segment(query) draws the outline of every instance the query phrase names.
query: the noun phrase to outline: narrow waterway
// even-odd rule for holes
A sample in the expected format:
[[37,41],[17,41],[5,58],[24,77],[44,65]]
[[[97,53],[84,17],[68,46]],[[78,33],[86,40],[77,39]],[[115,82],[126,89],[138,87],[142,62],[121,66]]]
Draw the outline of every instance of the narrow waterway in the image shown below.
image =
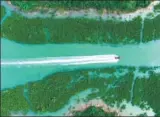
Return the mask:
[[[3,22],[10,16],[12,15],[10,14],[12,14],[10,10],[6,9],[5,13],[6,13],[4,17],[3,17],[1,21],[1,26]],[[6,8],[6,7],[5,6],[5,8]]]
[[144,18],[142,18],[141,25],[141,26],[140,39],[140,43],[144,42],[143,41],[143,37],[144,25]]
[[135,72],[134,70],[134,75],[131,88],[130,93],[130,102],[131,104],[133,99],[134,93],[133,92],[135,84],[135,83],[137,76],[138,72],[139,74],[139,68],[136,68]]
[[28,104],[30,109],[32,108],[32,104],[29,98],[28,93],[28,89],[26,88],[24,88],[23,95]]
[[111,45],[103,44],[105,45],[95,44],[42,44],[37,45],[19,44],[17,43],[3,38],[2,40],[1,38],[1,57],[2,61],[5,60],[10,60],[14,59],[18,60],[19,59],[23,60],[30,59],[30,60],[38,58],[54,57],[67,56],[83,56],[96,55],[115,54],[121,57],[120,61],[115,65],[135,66],[160,66],[160,55],[158,50],[160,50],[160,40],[154,41],[152,41],[148,43],[137,45],[125,45],[121,46],[115,45]]
[[[96,64],[74,65],[63,66],[59,65],[44,65],[46,66],[38,65],[34,66],[30,65],[21,66],[17,65],[12,67],[2,66],[1,71],[2,85],[2,89],[6,88],[10,88],[20,84],[24,84],[30,81],[35,81],[40,80],[47,75],[52,73],[54,72],[71,69],[71,70],[77,68],[92,68],[99,67],[116,66],[120,65],[127,66],[136,66],[134,67],[143,66],[160,66],[160,55],[158,50],[160,50],[160,40],[154,41],[144,44],[143,43],[139,45],[125,45],[121,46],[115,45],[106,45],[108,44],[103,45],[95,44],[96,45],[90,44],[47,44],[37,45],[19,44],[15,42],[5,39],[1,39],[1,61],[8,60],[20,60],[18,59],[25,60],[27,59],[34,60],[37,58],[42,58],[50,57],[71,56],[83,56],[96,55],[115,54],[121,57],[119,62],[117,63],[111,64],[105,63],[107,64]],[[8,82],[8,81],[12,81],[13,82]]]

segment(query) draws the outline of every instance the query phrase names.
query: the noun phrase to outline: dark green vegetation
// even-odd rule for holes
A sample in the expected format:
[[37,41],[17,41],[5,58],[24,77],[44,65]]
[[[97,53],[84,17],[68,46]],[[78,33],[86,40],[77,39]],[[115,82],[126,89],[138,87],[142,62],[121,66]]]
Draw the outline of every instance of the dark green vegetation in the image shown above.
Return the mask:
[[[79,18],[73,19],[75,18],[60,19],[48,18],[42,19],[38,18],[30,19],[25,18],[16,14],[14,14],[3,23],[2,28],[2,37],[9,38],[7,39],[13,40],[20,43],[39,44],[40,43],[112,43],[110,44],[121,43],[125,44],[132,43],[139,43],[140,41],[141,19],[140,17],[136,18],[132,21],[128,22],[120,22],[111,20],[107,21],[99,20],[99,21],[92,19]],[[50,39],[46,39],[46,33],[43,29],[47,29],[48,34],[50,34]]]
[[[160,86],[160,74],[155,74],[151,71],[149,72],[150,74],[150,78],[148,79],[143,78],[139,79],[136,79],[135,84],[134,92],[133,103],[134,104],[138,105],[139,104],[142,102],[146,102],[152,107],[157,115],[158,116],[160,116],[160,99],[159,101],[160,97],[160,90],[159,92]],[[144,105],[142,104],[139,106],[144,107]]]
[[153,19],[147,19],[147,17],[144,21],[144,32],[143,36],[144,34],[143,39],[144,37],[143,42],[146,42],[154,40],[160,39],[160,25],[159,27],[160,23],[160,15],[159,15]]
[[105,117],[112,116],[116,116],[117,115],[116,112],[107,112],[109,113],[105,112],[104,111],[104,110],[100,108],[94,107],[96,106],[92,106],[90,107],[89,107],[85,110],[81,112],[76,112],[75,111],[74,116],[101,116]]
[[[24,86],[19,86],[14,89],[9,89],[8,92],[2,90],[2,115],[7,115],[11,111],[18,111],[22,110],[26,111],[29,107],[33,112],[51,112],[56,111],[61,108],[66,104],[70,102],[67,101],[73,96],[82,91],[89,89],[89,88],[98,89],[98,92],[94,92],[88,95],[87,100],[93,99],[99,97],[104,100],[104,102],[111,106],[117,102],[117,106],[120,108],[125,108],[119,105],[123,100],[130,101],[130,92],[133,79],[133,71],[136,69],[133,67],[127,67],[129,72],[123,76],[117,78],[114,74],[117,70],[122,71],[126,69],[126,67],[119,67],[106,68],[85,70],[79,70],[64,72],[55,73],[48,76],[42,80],[34,82],[31,82],[26,85],[28,89],[28,97],[31,103],[31,109],[29,106],[23,95]],[[134,92],[133,105],[139,105],[144,108],[146,106],[140,103],[145,101],[153,108],[155,112],[159,115],[159,108],[160,99],[159,101],[160,94],[159,90],[160,86],[160,74],[156,74],[152,72],[152,68],[145,69],[150,71],[150,75],[151,75],[149,79],[144,78],[140,79],[136,79],[134,88]],[[109,78],[102,77],[98,76],[103,73],[110,73],[113,75]],[[142,68],[142,72],[144,72],[145,68]]]
[[20,111],[22,110],[24,114],[29,110],[29,106],[26,100],[25,99],[24,97],[23,99],[23,88],[25,87],[21,86],[18,86],[14,89],[9,89],[11,90],[0,92],[2,93],[1,96],[1,115],[10,115],[10,112],[14,112],[15,110],[15,112]]
[[148,115],[145,113],[143,113],[136,116],[140,117],[146,117]]
[[21,9],[25,11],[31,11],[35,10],[39,7],[44,8],[54,8],[73,9],[85,9],[90,8],[101,9],[105,8],[110,11],[115,11],[127,12],[136,10],[138,8],[144,7],[148,6],[151,1],[149,0],[139,0],[135,1],[131,0],[126,1],[116,0],[109,0],[97,1],[93,1],[87,0],[83,1],[61,0],[59,1],[57,0],[53,1],[21,1],[11,1],[12,4],[19,7]]
[[1,15],[0,19],[1,21],[4,16],[6,12],[4,7],[2,5],[1,8]]
[[[96,93],[93,93],[87,97],[90,99],[91,99],[95,97],[99,97],[100,96],[106,103],[111,105],[117,102],[122,102],[125,98],[125,100],[130,101],[130,92],[132,84],[133,78],[133,73],[129,72],[131,73],[128,73],[124,76],[120,77],[122,78],[117,78],[114,76],[112,76],[112,78],[105,80],[107,79],[104,79],[104,83],[103,84],[99,84],[101,85],[101,89],[99,89],[100,91]],[[98,81],[97,82],[98,84]]]
[[[104,83],[107,82],[106,80],[102,78],[101,79],[95,78],[97,79],[91,79],[88,74],[88,71],[83,71],[71,72],[73,71],[65,73],[66,72],[58,73],[54,74],[47,77],[46,80],[43,80],[35,83],[35,82],[29,84],[29,94],[30,100],[34,106],[33,106],[32,110],[38,112],[42,112],[47,110],[50,111],[55,111],[61,108],[68,102],[69,98],[77,93],[88,89],[89,88],[97,88],[102,91],[104,90]],[[39,101],[39,97],[36,95],[40,95],[43,94],[45,95],[41,96],[41,98]],[[40,91],[38,90],[36,89],[40,89]],[[41,103],[38,102],[40,101]]]
[[159,4],[154,7],[154,11],[156,11],[160,12],[160,4]]
[[[136,18],[132,21],[127,22],[123,22],[112,20],[104,21],[101,19],[98,20],[82,18],[75,18],[77,19],[72,18],[62,19],[48,18],[42,19],[44,18],[37,18],[29,19],[21,16],[15,13],[10,17],[11,18],[6,19],[4,23],[2,25],[2,37],[9,38],[7,39],[13,40],[20,43],[34,44],[55,43],[103,43],[118,44],[116,43],[123,44],[135,44],[140,43],[140,35],[142,24],[141,20],[142,20],[140,17]],[[145,42],[158,39],[160,38],[160,28],[158,24],[160,24],[159,19],[160,21],[160,16],[159,14],[156,18],[152,19],[147,19],[147,17],[144,21],[144,32],[142,41]],[[23,39],[22,37],[23,34]]]

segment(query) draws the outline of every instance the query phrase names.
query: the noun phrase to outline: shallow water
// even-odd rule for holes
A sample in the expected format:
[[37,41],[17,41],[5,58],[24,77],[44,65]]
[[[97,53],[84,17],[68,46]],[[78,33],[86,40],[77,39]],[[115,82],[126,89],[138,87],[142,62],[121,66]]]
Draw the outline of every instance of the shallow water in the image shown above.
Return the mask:
[[[136,116],[140,114],[145,113],[149,116],[155,116],[155,114],[152,108],[147,109],[149,110],[143,109],[142,109],[138,106],[134,105],[134,107],[132,104],[125,101],[124,100],[121,104],[121,105],[125,105],[126,106],[124,110],[121,110],[123,111],[119,113],[123,116]],[[118,107],[114,106],[115,109],[118,109],[116,108]]]

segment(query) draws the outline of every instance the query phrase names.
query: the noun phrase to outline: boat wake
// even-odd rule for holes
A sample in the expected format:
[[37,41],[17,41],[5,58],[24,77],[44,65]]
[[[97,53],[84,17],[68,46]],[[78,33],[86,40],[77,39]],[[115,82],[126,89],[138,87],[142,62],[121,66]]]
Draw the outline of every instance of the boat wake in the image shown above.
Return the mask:
[[84,56],[76,56],[60,57],[53,57],[39,58],[23,60],[13,60],[1,61],[1,65],[3,66],[24,65],[55,65],[53,64],[58,65],[56,64],[61,65],[77,65],[84,64],[101,63],[117,63],[119,60],[119,56],[112,54],[114,55],[100,55]]

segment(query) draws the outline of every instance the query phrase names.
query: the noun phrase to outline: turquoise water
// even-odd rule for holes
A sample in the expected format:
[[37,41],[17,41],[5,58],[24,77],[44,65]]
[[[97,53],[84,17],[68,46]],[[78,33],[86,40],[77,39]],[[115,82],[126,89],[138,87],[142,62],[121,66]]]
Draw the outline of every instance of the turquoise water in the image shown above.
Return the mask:
[[1,57],[2,61],[5,60],[14,59],[18,60],[19,59],[36,58],[65,56],[75,56],[88,55],[109,54],[116,54],[120,56],[121,58],[119,62],[115,64],[92,64],[73,66],[65,66],[57,65],[51,66],[53,65],[43,66],[25,66],[21,67],[17,65],[18,66],[6,67],[8,66],[3,66],[1,67],[2,89],[6,88],[10,88],[21,84],[24,84],[30,81],[35,81],[40,80],[47,75],[52,73],[54,72],[73,69],[77,68],[87,68],[104,67],[116,65],[133,66],[160,66],[160,55],[158,50],[160,50],[160,40],[147,43],[147,44],[134,45],[116,46],[106,45],[78,44],[49,44],[35,45],[19,44],[12,41],[10,41],[6,39],[2,39],[1,42]]
[[111,54],[115,54],[120,56],[121,58],[117,65],[139,66],[160,66],[160,55],[158,50],[160,50],[160,40],[150,42],[145,44],[135,45],[125,45],[121,46],[107,45],[108,44],[104,45],[94,44],[96,45],[90,44],[42,44],[36,45],[20,44],[8,40],[3,38],[1,41],[1,57],[2,61],[8,59],[17,59],[36,58],[50,57],[67,56],[75,56],[94,55]]

